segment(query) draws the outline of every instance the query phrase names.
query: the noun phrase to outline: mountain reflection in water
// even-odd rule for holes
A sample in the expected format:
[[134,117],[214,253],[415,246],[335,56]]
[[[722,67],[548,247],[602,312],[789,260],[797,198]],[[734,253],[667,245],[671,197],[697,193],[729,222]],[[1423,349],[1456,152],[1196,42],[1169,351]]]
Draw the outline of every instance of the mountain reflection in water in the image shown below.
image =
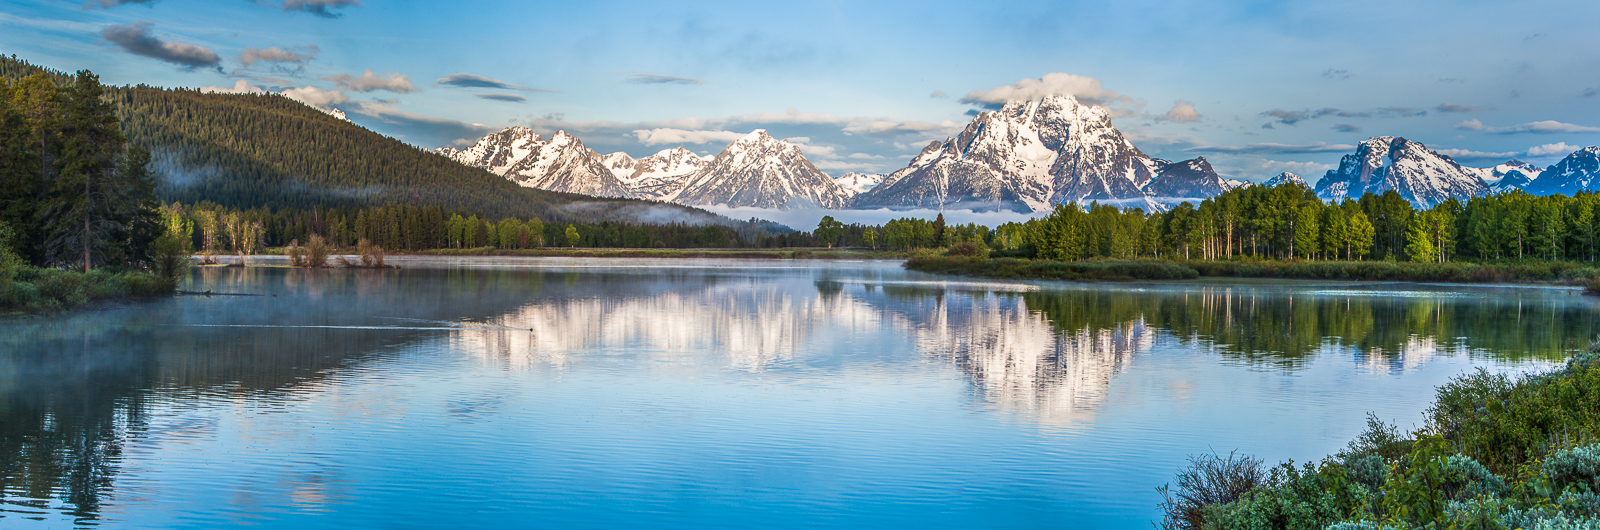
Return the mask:
[[[118,485],[129,447],[217,436],[218,425],[151,420],[156,409],[245,401],[278,408],[335,388],[359,374],[380,373],[400,355],[439,343],[495,369],[515,371],[576,370],[598,363],[652,364],[818,378],[836,377],[864,370],[911,370],[920,362],[943,366],[964,378],[980,406],[1053,425],[1094,423],[1115,379],[1157,348],[1176,348],[1259,370],[1295,372],[1322,356],[1343,357],[1375,373],[1406,372],[1441,356],[1472,356],[1508,361],[1560,359],[1599,329],[1591,302],[1554,290],[1402,286],[1044,285],[992,282],[944,282],[879,264],[855,270],[845,265],[818,269],[654,269],[422,266],[393,271],[245,269],[197,270],[195,283],[220,292],[257,292],[257,297],[189,297],[53,317],[0,323],[0,522],[56,514],[86,525],[102,518],[107,507],[142,494]],[[353,501],[335,469],[263,488],[282,488],[290,506],[316,510]],[[499,411],[496,399],[469,399],[451,403],[449,413],[462,418]],[[892,355],[897,347],[915,351],[912,359]]]

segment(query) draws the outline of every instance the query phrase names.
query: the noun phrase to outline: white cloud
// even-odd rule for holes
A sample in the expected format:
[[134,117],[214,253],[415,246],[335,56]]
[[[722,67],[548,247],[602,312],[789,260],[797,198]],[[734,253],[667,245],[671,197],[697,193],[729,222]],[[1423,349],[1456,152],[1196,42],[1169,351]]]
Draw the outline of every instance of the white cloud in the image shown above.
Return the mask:
[[243,94],[263,94],[268,92],[264,89],[250,84],[247,80],[240,79],[231,87],[207,86],[199,88],[199,92],[206,93]]
[[1593,133],[1600,132],[1600,127],[1592,127],[1560,122],[1552,120],[1535,121],[1512,126],[1502,127],[1485,126],[1480,120],[1474,119],[1460,122],[1455,128],[1462,130],[1479,131],[1501,134],[1515,134],[1522,133],[1545,134],[1578,133]]
[[1578,150],[1579,146],[1572,146],[1562,142],[1558,143],[1546,144],[1532,147],[1527,150],[1527,156],[1532,157],[1540,157],[1558,155],[1564,156]]
[[1103,88],[1099,80],[1085,76],[1056,72],[1047,74],[1037,79],[1022,79],[1013,84],[1001,86],[985,91],[972,91],[965,95],[960,101],[964,103],[998,106],[1013,101],[1031,101],[1054,95],[1071,96],[1086,104],[1110,108],[1113,103],[1120,103],[1123,108],[1141,107],[1142,103],[1138,102],[1132,98]]
[[287,89],[280,93],[284,96],[325,111],[331,109],[333,105],[349,102],[348,96],[341,91],[335,90],[327,90],[313,86],[307,86]]
[[1154,118],[1159,120],[1183,123],[1200,121],[1202,117],[1195,109],[1191,102],[1179,101],[1175,101],[1173,108],[1166,113]]
[[246,48],[242,51],[238,59],[242,64],[248,67],[257,62],[273,62],[303,64],[308,61],[315,58],[315,54],[321,50],[313,44],[305,47],[306,52],[299,52],[272,47],[264,49]]
[[718,142],[731,142],[743,137],[748,133],[716,130],[688,130],[672,128],[636,129],[632,133],[640,143],[649,146],[667,144],[702,144]]
[[333,82],[337,87],[347,90],[362,92],[370,92],[378,90],[385,90],[400,93],[410,93],[418,90],[412,83],[408,75],[391,72],[383,77],[378,76],[370,69],[366,69],[360,77],[341,74],[321,78]]

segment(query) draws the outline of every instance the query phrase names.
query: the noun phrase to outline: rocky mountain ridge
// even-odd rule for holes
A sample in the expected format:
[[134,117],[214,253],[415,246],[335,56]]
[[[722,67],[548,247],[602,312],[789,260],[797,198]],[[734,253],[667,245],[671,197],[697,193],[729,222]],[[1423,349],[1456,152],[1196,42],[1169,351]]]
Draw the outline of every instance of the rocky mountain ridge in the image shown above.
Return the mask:
[[[435,151],[465,164],[490,170],[524,186],[599,196],[651,199],[688,205],[771,208],[949,209],[1045,211],[1060,203],[1094,201],[1159,211],[1184,201],[1202,200],[1248,183],[1222,178],[1204,157],[1174,162],[1146,156],[1111,125],[1108,111],[1063,95],[1007,104],[999,110],[981,113],[956,137],[929,143],[906,167],[886,175],[849,173],[835,179],[817,169],[796,145],[759,129],[737,140],[715,156],[700,155],[678,146],[636,160],[626,153],[599,154],[563,130],[546,139],[524,127],[511,127],[488,135],[465,149],[442,148]],[[1312,188],[1329,202],[1393,190],[1419,207],[1430,207],[1446,200],[1521,190],[1538,195],[1600,190],[1600,147],[1584,148],[1544,170],[1517,159],[1486,168],[1464,166],[1422,144],[1399,137],[1375,136],[1362,142],[1313,185],[1287,171],[1260,184],[1270,186],[1292,183]]]

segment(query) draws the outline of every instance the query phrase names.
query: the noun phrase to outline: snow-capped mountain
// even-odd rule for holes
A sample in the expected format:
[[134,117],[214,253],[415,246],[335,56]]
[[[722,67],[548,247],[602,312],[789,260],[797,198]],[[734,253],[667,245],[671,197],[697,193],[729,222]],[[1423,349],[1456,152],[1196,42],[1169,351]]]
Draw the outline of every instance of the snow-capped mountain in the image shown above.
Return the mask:
[[1573,194],[1586,191],[1600,191],[1600,146],[1589,146],[1571,153],[1560,161],[1539,173],[1532,182],[1522,189],[1536,195],[1563,194]]
[[625,180],[633,174],[636,161],[631,156],[624,152],[619,151],[603,156],[600,161],[618,178]]
[[1480,171],[1463,167],[1447,156],[1429,150],[1422,144],[1397,137],[1379,136],[1362,141],[1355,153],[1343,157],[1338,169],[1329,171],[1317,183],[1314,189],[1319,197],[1329,201],[1337,201],[1347,198],[1358,198],[1365,193],[1380,194],[1392,189],[1418,207],[1429,208],[1451,198],[1465,199],[1489,193],[1489,189],[1482,179]]
[[621,178],[623,182],[638,197],[673,202],[684,188],[690,176],[706,168],[714,158],[700,156],[680,146],[662,151],[633,161],[629,174]]
[[1219,176],[1203,156],[1195,159],[1165,164],[1158,173],[1155,179],[1145,186],[1143,192],[1158,201],[1162,199],[1208,198],[1217,195],[1234,187]]
[[1497,194],[1526,188],[1544,170],[1526,162],[1518,160],[1513,160],[1488,168],[1479,169],[1480,175],[1492,193]]
[[842,176],[835,178],[835,182],[845,191],[853,197],[869,190],[883,182],[885,175],[881,174],[866,174],[851,172]]
[[565,192],[606,197],[632,197],[632,194],[598,154],[584,146],[580,140],[564,131],[559,131],[547,141],[527,127],[510,127],[485,136],[474,145],[465,149],[439,148],[436,152],[469,166],[479,167],[512,180],[523,186]]
[[1104,202],[1147,199],[1143,187],[1156,178],[1156,164],[1124,138],[1111,124],[1109,111],[1102,107],[1083,105],[1071,96],[1049,96],[1039,100],[1010,102],[998,111],[980,113],[958,137],[929,145],[906,167],[887,176],[883,183],[855,198],[855,207],[926,208],[960,207],[1042,211],[1064,202],[1097,200]]
[[846,207],[850,195],[831,178],[816,168],[793,143],[773,138],[763,129],[758,129],[729,145],[704,168],[686,177],[682,191],[675,195],[674,201],[682,204],[700,206],[725,205],[732,207],[789,208],[813,207],[840,209]]
[[1273,187],[1284,184],[1295,184],[1307,188],[1312,187],[1304,179],[1296,174],[1289,172],[1283,172],[1278,175],[1260,184],[1265,187]]

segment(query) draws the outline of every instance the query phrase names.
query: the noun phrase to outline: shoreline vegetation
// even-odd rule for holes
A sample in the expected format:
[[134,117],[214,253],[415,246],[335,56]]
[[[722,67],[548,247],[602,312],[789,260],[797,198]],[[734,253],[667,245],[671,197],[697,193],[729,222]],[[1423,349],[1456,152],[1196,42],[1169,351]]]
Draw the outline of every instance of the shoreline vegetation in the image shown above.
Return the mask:
[[1587,293],[1600,294],[1600,266],[1563,262],[1472,263],[1468,262],[1429,263],[1376,261],[1300,261],[1256,260],[1222,261],[1139,259],[1128,260],[1100,259],[1068,261],[1016,258],[993,258],[947,254],[912,256],[904,264],[906,269],[921,272],[1001,279],[1022,279],[1092,281],[1189,280],[1201,278],[1245,278],[1510,284],[1549,284],[1585,287]]
[[1479,369],[1439,386],[1434,404],[1425,413],[1425,426],[1407,435],[1370,414],[1367,429],[1336,454],[1298,467],[1292,460],[1269,468],[1259,459],[1232,453],[1191,455],[1189,466],[1177,473],[1175,482],[1156,488],[1164,500],[1158,505],[1164,517],[1155,527],[1164,530],[1234,529],[1238,528],[1355,530],[1400,529],[1600,529],[1600,369],[1600,354],[1592,351],[1574,356],[1561,369],[1512,377]]

